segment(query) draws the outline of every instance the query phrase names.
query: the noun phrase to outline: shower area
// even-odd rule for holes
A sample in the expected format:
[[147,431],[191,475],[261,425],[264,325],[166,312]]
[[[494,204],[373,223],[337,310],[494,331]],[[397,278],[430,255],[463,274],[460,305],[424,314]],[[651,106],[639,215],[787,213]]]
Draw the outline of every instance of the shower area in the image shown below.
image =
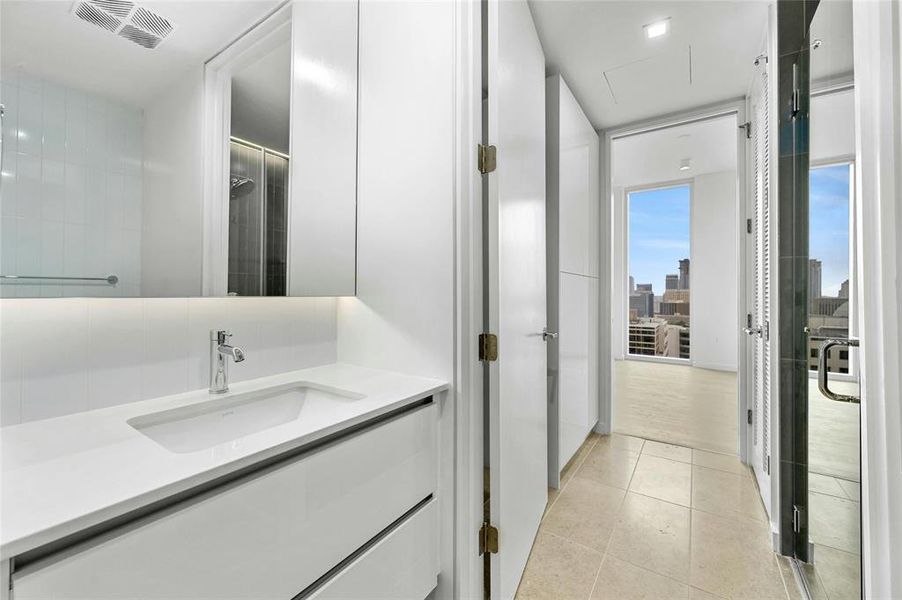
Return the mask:
[[233,137],[230,140],[230,159],[228,249],[228,294],[232,296],[284,296],[286,292],[288,179],[289,169],[289,156],[273,150]]

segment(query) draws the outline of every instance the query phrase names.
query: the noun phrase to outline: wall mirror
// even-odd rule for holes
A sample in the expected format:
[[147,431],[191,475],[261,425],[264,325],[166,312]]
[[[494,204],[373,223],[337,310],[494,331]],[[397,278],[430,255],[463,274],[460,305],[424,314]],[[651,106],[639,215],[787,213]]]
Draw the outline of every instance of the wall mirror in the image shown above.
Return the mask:
[[0,203],[0,297],[44,297],[339,296],[355,294],[356,236],[357,6],[355,2],[236,0],[135,1],[129,0],[4,0],[0,5],[0,103],[4,104]]

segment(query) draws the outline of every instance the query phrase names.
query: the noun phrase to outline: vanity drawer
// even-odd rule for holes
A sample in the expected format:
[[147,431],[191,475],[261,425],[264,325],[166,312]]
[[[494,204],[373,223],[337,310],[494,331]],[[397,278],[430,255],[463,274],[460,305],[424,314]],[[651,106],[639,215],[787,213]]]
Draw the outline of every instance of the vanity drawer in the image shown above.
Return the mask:
[[436,429],[437,407],[432,404],[302,455],[292,461],[278,464],[100,537],[86,541],[82,546],[58,553],[13,574],[13,587],[15,600],[38,598],[144,599],[291,598],[315,582],[435,491],[437,480]]
[[358,598],[370,600],[384,599],[388,600],[423,599],[436,587],[438,574],[437,501],[433,498],[357,557],[309,596],[310,600],[344,600]]

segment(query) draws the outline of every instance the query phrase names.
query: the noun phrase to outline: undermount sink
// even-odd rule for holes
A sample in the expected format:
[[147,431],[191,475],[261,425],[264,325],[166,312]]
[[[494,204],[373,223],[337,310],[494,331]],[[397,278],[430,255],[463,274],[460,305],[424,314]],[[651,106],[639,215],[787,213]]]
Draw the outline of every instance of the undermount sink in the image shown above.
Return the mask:
[[175,453],[188,453],[210,448],[297,420],[305,415],[335,409],[365,397],[350,392],[302,383],[292,383],[250,392],[210,399],[196,404],[139,416],[128,420],[129,425],[161,446]]

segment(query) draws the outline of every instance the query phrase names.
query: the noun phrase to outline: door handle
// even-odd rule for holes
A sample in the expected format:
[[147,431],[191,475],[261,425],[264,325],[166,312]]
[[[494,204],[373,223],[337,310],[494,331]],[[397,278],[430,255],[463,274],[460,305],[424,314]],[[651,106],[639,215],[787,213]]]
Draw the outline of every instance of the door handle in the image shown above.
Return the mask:
[[855,396],[839,394],[831,391],[828,386],[829,382],[828,378],[827,361],[830,349],[836,346],[859,347],[859,340],[852,338],[847,339],[831,338],[824,340],[820,347],[818,361],[818,386],[821,393],[830,400],[859,404],[861,399]]
[[548,328],[544,328],[542,334],[543,340],[547,342],[550,339],[557,339],[559,335],[557,332],[551,332],[546,329]]

